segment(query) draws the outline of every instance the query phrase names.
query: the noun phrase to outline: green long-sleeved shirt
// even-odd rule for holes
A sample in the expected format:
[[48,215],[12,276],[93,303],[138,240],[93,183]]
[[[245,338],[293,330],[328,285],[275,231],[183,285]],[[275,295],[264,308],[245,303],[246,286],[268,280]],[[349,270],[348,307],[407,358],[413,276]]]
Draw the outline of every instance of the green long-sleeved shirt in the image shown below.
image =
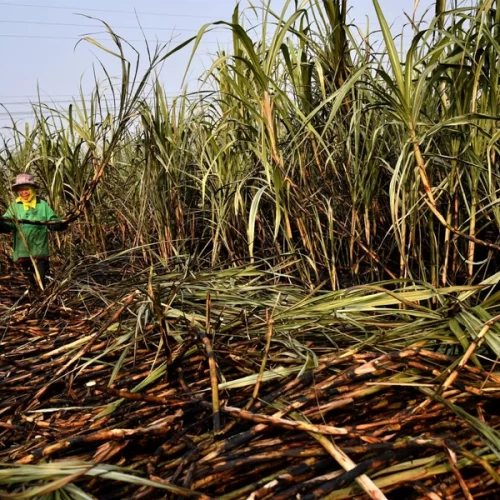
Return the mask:
[[[7,222],[14,233],[13,250],[13,260],[16,261],[21,258],[34,257],[48,257],[50,253],[49,244],[48,230],[47,226],[41,226],[29,224],[21,224],[18,226],[12,222]],[[12,202],[3,216],[7,218],[22,219],[37,221],[54,221],[59,219],[51,208],[44,200],[38,199],[35,209],[31,208],[27,211],[24,208],[22,202]],[[26,239],[27,247],[24,242],[24,238],[19,233],[21,230]]]

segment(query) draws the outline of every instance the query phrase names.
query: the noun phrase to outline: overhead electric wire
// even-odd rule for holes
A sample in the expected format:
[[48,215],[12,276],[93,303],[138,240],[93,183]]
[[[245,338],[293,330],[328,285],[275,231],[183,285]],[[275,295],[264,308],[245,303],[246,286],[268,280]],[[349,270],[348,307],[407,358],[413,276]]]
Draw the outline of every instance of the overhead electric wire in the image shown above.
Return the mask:
[[177,14],[153,12],[145,12],[127,11],[112,9],[102,9],[79,7],[71,7],[47,5],[26,4],[15,2],[0,2],[0,5],[15,7],[37,8],[44,9],[64,10],[93,12],[113,13],[156,16],[177,17],[208,19],[213,19],[208,16],[189,14]]
[[[22,38],[41,39],[64,40],[69,40],[80,41],[84,39],[81,37],[62,37],[58,36],[36,35],[27,35],[5,34],[0,34],[0,37],[5,38]],[[173,40],[156,40],[134,39],[133,40],[127,39],[123,39],[127,42],[132,42],[137,43],[137,42],[158,43],[162,43],[167,44],[173,42]],[[217,44],[224,43],[232,43],[231,39],[224,42],[216,41],[203,41],[199,42],[199,45]],[[108,42],[111,40],[108,39],[89,37],[96,41],[104,41]]]
[[[0,23],[7,24],[22,24],[33,25],[50,26],[73,27],[99,28],[103,28],[103,25],[99,24],[70,23],[51,22],[39,21],[10,20],[0,20]],[[148,30],[168,31],[191,32],[198,32],[200,29],[195,29],[171,27],[144,27],[139,25],[135,26],[127,26],[113,25],[113,29],[125,29]],[[219,28],[218,30],[212,30],[211,32],[219,32],[223,31]]]
[[[212,17],[203,15],[187,14],[180,14],[160,12],[149,12],[131,11],[112,9],[105,9],[82,7],[71,7],[63,6],[45,5],[27,4],[15,2],[0,2],[0,5],[15,7],[62,10],[70,10],[76,13],[79,11],[110,13],[141,15],[169,17],[208,19],[213,19]],[[358,26],[370,24],[377,26],[377,22],[375,21],[369,23],[366,21],[360,21],[358,22],[354,19],[349,19],[349,24],[354,24]],[[394,21],[401,19],[407,24],[410,23],[399,15]],[[142,28],[145,29],[154,29],[152,28]],[[156,29],[164,29],[162,28],[153,28]]]
[[[0,100],[0,117],[7,117],[11,115],[35,115],[44,111],[54,111],[58,112],[62,111],[66,111],[66,108],[51,108],[52,105],[63,104],[81,104],[81,100],[76,99],[74,100],[53,100],[45,102],[31,102],[27,101],[13,102],[8,102]],[[114,103],[107,101],[103,103],[96,103],[98,108],[101,108],[105,110],[119,109],[120,106],[112,105]],[[165,95],[167,102],[173,103],[177,97],[182,98],[185,94],[168,94]],[[32,106],[32,109],[26,110],[16,110],[10,111],[8,107],[9,105],[24,106]],[[153,95],[142,98],[147,101],[155,102],[155,98]],[[201,94],[205,92],[192,92],[185,95],[188,97],[192,94]],[[101,96],[100,97],[108,98],[111,102],[113,96]],[[90,105],[91,98],[85,101]]]
[[[6,101],[0,98],[0,106],[44,106],[44,107],[56,104],[74,103],[79,104],[82,102],[82,98],[76,97],[74,99],[60,100],[55,100],[48,98],[44,101],[38,102],[36,100],[30,101],[18,101],[14,102]],[[99,97],[106,100],[114,100],[113,96],[109,95],[105,96],[101,95]],[[165,97],[169,99],[179,96],[179,94],[167,94]],[[89,103],[95,98],[87,98],[85,102]],[[148,97],[145,99],[153,99],[152,97]],[[117,101],[119,98],[119,94],[116,97]]]
[[[39,94],[28,94],[6,95],[0,95],[0,101],[3,99],[8,99],[35,98],[44,97],[48,99],[64,97],[69,97],[74,98],[78,97],[80,100],[81,96],[79,93],[73,94],[50,94],[44,91]],[[190,90],[186,95],[195,94],[201,94],[212,93],[212,90]],[[179,89],[178,91],[171,91],[165,93],[166,97],[171,96],[175,97],[179,95],[184,94],[183,90]],[[108,93],[99,93],[99,96],[104,97],[112,97],[112,93]],[[89,98],[93,97],[94,93],[89,93],[83,95]],[[106,92],[110,92],[109,90]]]

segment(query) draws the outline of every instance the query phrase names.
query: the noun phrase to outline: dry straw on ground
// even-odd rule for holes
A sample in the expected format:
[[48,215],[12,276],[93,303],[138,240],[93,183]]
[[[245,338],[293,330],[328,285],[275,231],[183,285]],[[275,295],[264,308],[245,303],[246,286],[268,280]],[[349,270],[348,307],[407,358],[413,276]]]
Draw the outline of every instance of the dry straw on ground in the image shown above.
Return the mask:
[[[461,323],[466,306],[452,318],[448,308],[424,313],[426,300],[438,294],[443,299],[470,291],[408,289],[404,308],[391,306],[400,292],[380,292],[369,288],[307,295],[292,285],[276,285],[267,274],[248,268],[206,273],[188,277],[180,273],[136,276],[126,291],[120,281],[76,297],[69,292],[59,303],[13,304],[20,283],[10,276],[0,281],[2,311],[0,369],[0,440],[2,444],[0,477],[4,498],[28,498],[57,489],[62,498],[218,498],[223,499],[362,498],[491,498],[500,495],[499,372],[476,348],[471,362],[458,364],[461,358],[450,354],[456,339],[448,327],[453,319]],[[433,348],[433,336],[442,340],[447,333],[448,352]]]

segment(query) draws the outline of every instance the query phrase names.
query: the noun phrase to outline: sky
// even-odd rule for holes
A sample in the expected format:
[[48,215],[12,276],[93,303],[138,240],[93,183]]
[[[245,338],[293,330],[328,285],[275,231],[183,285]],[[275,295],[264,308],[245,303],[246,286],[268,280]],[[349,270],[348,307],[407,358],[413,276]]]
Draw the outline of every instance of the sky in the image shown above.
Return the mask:
[[[0,58],[3,68],[0,84],[0,121],[0,128],[11,123],[5,109],[18,121],[30,120],[30,101],[36,100],[39,92],[43,101],[65,106],[82,90],[89,94],[94,88],[94,68],[100,76],[99,59],[119,78],[119,67],[111,56],[87,42],[78,42],[82,37],[89,34],[107,46],[112,46],[99,21],[105,21],[138,50],[145,65],[146,53],[140,26],[153,47],[157,41],[169,42],[171,47],[195,35],[204,24],[220,20],[230,21],[237,0],[12,0],[0,3]],[[208,69],[218,48],[229,46],[230,35],[227,30],[217,29],[205,35],[194,57],[185,82],[189,90],[196,90],[203,72]],[[391,24],[394,34],[400,34],[403,26],[408,23],[405,12],[411,17],[415,11],[417,19],[427,10],[433,11],[434,0],[379,0],[387,21]],[[160,77],[168,96],[178,95],[192,50],[186,48],[167,60],[161,69]],[[363,30],[376,30],[378,26],[372,0],[348,0],[350,21]],[[270,7],[280,13],[287,0],[270,0]],[[240,0],[240,12],[248,7],[248,0]],[[249,17],[248,26],[256,21]],[[254,0],[253,5],[260,5],[259,0]],[[408,28],[408,38],[412,37]]]

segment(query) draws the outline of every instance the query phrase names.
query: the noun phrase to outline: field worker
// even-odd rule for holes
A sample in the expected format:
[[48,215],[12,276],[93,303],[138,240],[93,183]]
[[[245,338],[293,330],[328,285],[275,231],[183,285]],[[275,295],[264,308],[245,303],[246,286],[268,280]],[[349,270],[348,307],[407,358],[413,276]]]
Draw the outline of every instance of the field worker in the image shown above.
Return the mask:
[[[0,217],[0,233],[13,233],[13,261],[22,267],[23,272],[29,281],[31,290],[36,291],[39,287],[33,261],[36,265],[42,286],[45,288],[47,276],[50,270],[49,259],[49,243],[48,230],[55,231],[64,231],[67,227],[67,223],[62,223],[50,225],[39,225],[15,223],[11,221],[3,221]],[[59,219],[47,202],[36,195],[37,186],[32,175],[24,173],[17,176],[12,188],[17,195],[15,201],[10,204],[3,217],[7,218],[37,221],[55,221]]]

